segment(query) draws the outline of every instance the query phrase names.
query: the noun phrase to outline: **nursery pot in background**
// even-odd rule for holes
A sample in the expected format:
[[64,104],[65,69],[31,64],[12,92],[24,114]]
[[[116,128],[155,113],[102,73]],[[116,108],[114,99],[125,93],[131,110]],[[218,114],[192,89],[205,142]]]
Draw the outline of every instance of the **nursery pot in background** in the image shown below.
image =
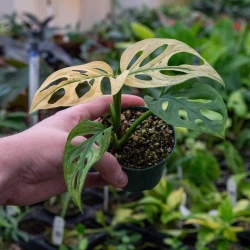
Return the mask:
[[[176,139],[175,130],[173,126],[167,125],[170,126],[173,132],[174,141],[173,145],[172,150],[165,159],[164,159],[157,164],[156,165],[145,168],[139,168],[141,169],[126,167],[125,165],[121,164],[123,169],[126,173],[128,176],[128,183],[123,189],[130,192],[142,192],[142,191],[151,189],[156,186],[162,177],[167,160],[169,159],[173,152],[175,148],[176,144]],[[146,112],[149,109],[146,107],[131,107],[127,108],[123,108],[122,111],[131,110],[142,111]]]

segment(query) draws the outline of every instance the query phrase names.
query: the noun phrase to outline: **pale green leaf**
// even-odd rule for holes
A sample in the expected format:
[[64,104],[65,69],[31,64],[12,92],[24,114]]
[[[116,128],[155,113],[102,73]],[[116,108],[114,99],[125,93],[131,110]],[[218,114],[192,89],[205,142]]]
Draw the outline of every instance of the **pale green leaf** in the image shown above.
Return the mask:
[[235,174],[241,173],[245,171],[244,162],[239,152],[234,146],[231,142],[227,141],[222,144],[222,149],[224,152],[226,162],[228,166],[233,172]]
[[88,239],[86,238],[84,238],[80,240],[79,244],[79,248],[77,249],[82,250],[86,250],[88,247]]
[[233,212],[235,219],[236,217],[245,216],[250,216],[250,201],[246,199],[241,199],[243,200],[238,201],[233,208]]
[[154,32],[148,27],[144,25],[137,22],[133,22],[131,25],[132,30],[135,35],[139,38],[141,39],[145,39],[154,38],[155,36]]
[[233,213],[232,206],[231,202],[229,198],[226,198],[226,199],[222,201],[222,202],[219,206],[218,211],[219,213],[219,217],[224,221],[228,223],[230,223],[233,219]]
[[180,204],[182,200],[184,195],[184,191],[183,188],[178,188],[180,189],[175,190],[169,194],[168,198],[167,196],[167,200],[166,202],[168,206],[172,209],[175,209],[179,204],[180,206]]
[[[67,187],[70,194],[73,200],[81,210],[82,207],[81,196],[84,183],[86,177],[89,170],[102,156],[108,148],[110,141],[111,137],[111,133],[112,127],[106,129],[100,122],[96,122],[85,120],[75,126],[70,133],[67,140],[64,152],[64,157],[63,161],[64,169],[64,174]],[[77,145],[71,145],[72,141],[75,137],[89,135],[91,134],[93,136]]]
[[[191,83],[193,84],[183,83],[176,86],[173,86],[166,91],[161,97],[157,99],[147,96],[144,98],[147,106],[154,114],[169,124],[190,129],[214,135],[223,138],[225,131],[227,119],[227,110],[222,98],[215,89],[208,85],[203,83]],[[211,113],[216,113],[217,118],[213,120],[203,112],[204,110]],[[180,110],[185,110],[188,119],[183,119],[179,114],[178,116]],[[166,108],[166,103],[168,104]]]
[[230,109],[228,110],[233,110],[236,114],[237,116],[242,117],[246,117],[248,110],[248,108],[243,96],[243,94],[241,90],[236,91],[232,92],[228,99],[227,106]]
[[119,208],[117,209],[116,210],[114,216],[112,220],[112,225],[114,226],[118,224],[122,223],[126,221],[132,216],[133,212],[133,210],[128,208]]
[[160,217],[161,223],[165,225],[174,220],[179,219],[182,217],[180,213],[175,211],[171,212],[169,211],[165,211],[165,212],[161,214],[161,219]]
[[[136,43],[132,46],[124,51],[121,57],[120,66],[122,72],[129,70],[128,76],[126,79],[125,84],[129,86],[141,88],[148,88],[175,85],[186,81],[193,78],[204,77],[210,78],[224,85],[223,81],[216,71],[211,67],[207,61],[203,58],[193,49],[184,43],[173,39],[167,39],[151,38]],[[204,63],[201,65],[191,65],[185,64],[177,66],[169,66],[168,63],[171,57],[176,54],[182,52],[188,53],[198,57]],[[162,49],[156,57],[148,61],[147,59],[151,57],[158,49]],[[171,75],[174,71],[177,75]],[[133,59],[137,56],[138,54],[138,59]]]
[[208,216],[207,214],[193,214],[195,215],[191,215],[185,222],[185,224],[194,224],[203,226],[210,229],[215,230],[219,229],[221,226],[221,222],[215,217]]
[[203,229],[199,230],[198,234],[198,238],[197,245],[200,247],[204,247],[208,244],[214,241],[218,236],[215,231],[213,231],[207,228],[201,228]]

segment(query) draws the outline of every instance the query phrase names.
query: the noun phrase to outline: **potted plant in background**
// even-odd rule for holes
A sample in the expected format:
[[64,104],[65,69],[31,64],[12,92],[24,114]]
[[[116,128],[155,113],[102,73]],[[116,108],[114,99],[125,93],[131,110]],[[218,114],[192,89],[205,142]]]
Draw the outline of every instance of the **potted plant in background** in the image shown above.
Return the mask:
[[[81,210],[81,194],[87,172],[102,156],[108,149],[119,159],[128,144],[135,149],[139,149],[145,133],[147,135],[146,144],[155,155],[149,154],[148,162],[141,166],[125,166],[120,162],[123,168],[127,172],[129,181],[126,188],[130,191],[140,191],[152,188],[158,183],[162,175],[164,163],[173,150],[175,143],[173,126],[178,126],[214,135],[223,138],[227,119],[226,108],[222,98],[214,88],[203,82],[195,82],[191,79],[209,78],[223,85],[223,81],[214,69],[194,49],[179,41],[172,39],[161,39],[153,38],[138,42],[125,50],[121,57],[119,75],[114,74],[110,66],[104,62],[92,62],[84,65],[71,67],[60,70],[49,76],[34,96],[31,112],[40,109],[54,108],[60,106],[70,106],[91,101],[105,95],[102,84],[110,85],[110,93],[113,97],[113,104],[110,104],[110,114],[101,121],[92,121],[84,120],[74,127],[68,137],[64,154],[64,173],[68,191],[77,205]],[[121,113],[121,89],[123,85],[138,88],[152,88],[163,87],[160,96],[156,97],[145,96],[144,100],[148,108],[147,112],[142,108],[130,109]],[[172,56],[181,53],[187,53],[199,59],[200,64],[169,66],[168,62]],[[77,146],[72,146],[71,141],[77,136],[84,136],[89,134],[93,135]],[[83,95],[78,95],[77,90],[82,86],[88,86],[89,90]],[[168,148],[162,148],[161,142],[166,144],[166,140],[169,144]],[[157,159],[150,166],[151,158]],[[163,131],[162,134],[156,131]],[[161,154],[156,153],[157,149]]]

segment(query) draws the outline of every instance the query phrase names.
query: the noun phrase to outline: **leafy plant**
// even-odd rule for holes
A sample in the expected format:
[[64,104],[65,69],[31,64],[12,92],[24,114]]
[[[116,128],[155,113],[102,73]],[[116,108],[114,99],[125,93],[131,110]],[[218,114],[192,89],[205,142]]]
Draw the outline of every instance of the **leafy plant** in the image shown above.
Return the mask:
[[59,250],[86,250],[88,246],[88,239],[85,235],[85,232],[86,230],[83,224],[77,224],[74,229],[65,229],[64,236],[63,244],[59,247]]
[[129,230],[114,230],[105,244],[103,244],[94,248],[94,250],[133,250],[137,249],[136,246],[137,245],[139,244],[142,238],[142,235]]
[[27,124],[23,121],[27,116],[27,114],[23,112],[8,112],[5,110],[0,110],[0,136],[1,138],[1,134],[8,133],[11,131],[21,131],[27,128]]
[[[121,74],[115,75],[110,66],[103,62],[93,62],[80,66],[65,68],[50,75],[36,93],[32,104],[31,111],[62,106],[70,106],[94,100],[104,95],[102,88],[103,80],[109,79],[111,89],[110,93],[113,97],[113,104],[110,104],[111,127],[105,128],[100,122],[86,121],[80,122],[70,133],[65,147],[64,158],[64,172],[68,190],[76,204],[81,208],[81,191],[88,171],[102,156],[109,146],[111,140],[117,150],[125,145],[130,135],[141,122],[153,114],[157,116],[170,125],[184,127],[194,130],[211,134],[223,138],[227,119],[226,107],[221,97],[214,88],[202,82],[194,82],[190,79],[206,77],[224,85],[223,81],[214,69],[193,49],[180,41],[169,39],[153,39],[144,40],[136,43],[124,51],[121,57],[120,64]],[[164,87],[160,98],[153,98],[148,95],[144,98],[149,110],[141,115],[131,126],[121,139],[119,135],[121,110],[121,89],[124,84],[131,87],[142,88],[149,88]],[[191,65],[187,64],[168,66],[172,55],[187,53],[197,57],[202,61],[202,65]],[[77,146],[71,146],[71,141],[77,136],[90,135],[94,135]],[[79,98],[75,90],[81,83],[89,87],[89,91]],[[57,94],[61,92],[61,99],[51,102],[53,95]],[[182,119],[180,111],[186,113],[188,119]]]
[[22,212],[20,208],[12,205],[11,209],[15,211],[16,215],[9,215],[7,212],[6,207],[2,206],[0,206],[0,246],[2,250],[2,245],[3,243],[7,244],[7,249],[11,242],[15,241],[16,243],[20,240],[28,241],[28,239],[27,235],[19,230],[18,229],[19,222],[21,219],[28,211],[27,208],[25,212]]
[[206,249],[205,247],[213,242],[218,250],[228,249],[229,242],[237,242],[237,233],[243,231],[244,228],[234,224],[240,221],[245,221],[248,219],[244,216],[249,214],[249,201],[241,200],[233,207],[229,198],[227,198],[222,202],[218,208],[218,214],[215,216],[207,214],[193,214],[186,220],[186,224],[192,224],[202,226],[198,234],[198,240],[196,244],[196,249]]
[[137,220],[142,221],[142,219],[149,221],[152,224],[156,224],[161,225],[165,228],[166,225],[174,221],[183,218],[179,211],[179,207],[183,199],[185,194],[183,188],[174,189],[173,185],[169,181],[164,178],[162,178],[158,185],[151,190],[145,191],[145,197],[138,201],[133,203],[129,203],[124,206],[129,207],[133,207],[133,211],[132,214],[127,213],[127,216],[123,215],[127,220],[136,222]]

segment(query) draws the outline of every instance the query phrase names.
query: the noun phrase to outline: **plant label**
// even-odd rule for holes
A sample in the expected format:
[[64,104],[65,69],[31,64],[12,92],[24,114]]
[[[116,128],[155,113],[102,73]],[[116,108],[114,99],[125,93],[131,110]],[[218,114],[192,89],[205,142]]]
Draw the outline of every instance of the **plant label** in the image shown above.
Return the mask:
[[232,205],[236,204],[237,200],[237,186],[235,182],[232,178],[229,178],[227,181],[226,185],[227,187],[227,193],[230,198],[231,202]]
[[218,214],[218,210],[214,209],[213,210],[209,210],[208,213],[209,216],[216,217]]
[[181,179],[179,180],[183,179],[183,170],[181,166],[178,166],[177,169],[177,173],[178,179]]
[[60,246],[63,242],[64,230],[65,226],[65,222],[63,218],[59,216],[55,216],[53,221],[52,232],[52,244],[57,245],[55,246]]

